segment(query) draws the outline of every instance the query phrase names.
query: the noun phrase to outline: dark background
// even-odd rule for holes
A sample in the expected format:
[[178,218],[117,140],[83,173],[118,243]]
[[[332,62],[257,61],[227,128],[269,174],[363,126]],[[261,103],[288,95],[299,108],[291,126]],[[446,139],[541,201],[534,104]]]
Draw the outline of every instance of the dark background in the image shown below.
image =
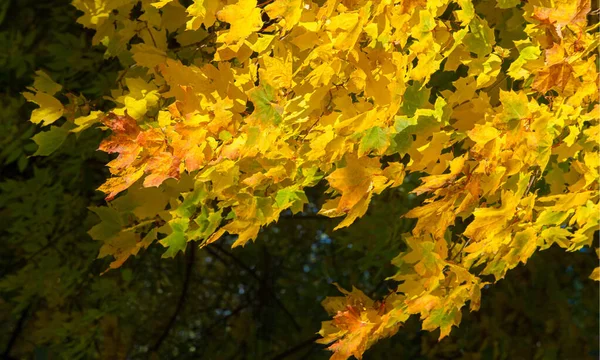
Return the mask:
[[[0,356],[9,359],[326,359],[330,354],[314,341],[321,322],[330,319],[319,303],[326,296],[339,295],[332,282],[349,289],[353,284],[375,298],[382,298],[392,285],[384,280],[395,272],[389,261],[403,249],[397,235],[411,230],[412,221],[398,218],[419,200],[408,193],[419,181],[410,177],[406,185],[375,198],[367,215],[348,229],[331,232],[337,221],[314,215],[322,202],[319,188],[308,194],[311,203],[306,212],[293,216],[286,214],[277,224],[262,231],[256,243],[230,250],[231,239],[224,239],[201,251],[192,245],[174,259],[160,259],[164,249],[157,243],[118,269],[102,275],[110,260],[96,258],[100,245],[86,233],[99,220],[86,208],[103,204],[103,195],[95,190],[108,175],[105,154],[95,151],[103,135],[98,131],[87,131],[77,139],[70,137],[61,149],[49,157],[29,157],[37,147],[29,138],[40,129],[27,121],[35,105],[27,104],[21,94],[32,83],[35,70],[43,69],[72,95],[84,94],[88,99],[99,99],[110,90],[120,68],[117,61],[103,58],[103,49],[90,47],[92,33],[75,23],[78,14],[67,0],[0,0],[0,265]],[[421,332],[419,319],[412,317],[395,337],[380,342],[365,354],[365,359],[409,358],[417,359],[598,359],[598,284],[586,278],[597,264],[597,257],[589,250],[573,253],[553,248],[534,255],[527,265],[511,270],[506,278],[483,292],[480,312],[471,313],[465,308],[461,325],[439,343],[439,332]]]

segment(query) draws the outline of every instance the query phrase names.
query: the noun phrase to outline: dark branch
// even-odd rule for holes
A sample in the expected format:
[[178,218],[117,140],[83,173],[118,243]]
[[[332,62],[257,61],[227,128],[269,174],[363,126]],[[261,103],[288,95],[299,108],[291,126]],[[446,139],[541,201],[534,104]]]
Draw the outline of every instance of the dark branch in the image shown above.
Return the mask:
[[[225,263],[221,257],[213,250],[210,248],[213,246],[217,249],[223,254],[230,258],[235,264],[246,271],[261,284],[261,277],[251,268],[247,265],[241,260],[231,253],[222,248],[217,245],[211,245],[211,247],[206,247],[206,250],[212,255],[216,257],[220,261]],[[292,314],[284,305],[271,288],[267,286],[266,289],[269,294],[274,300],[277,304],[290,320],[297,331],[301,331],[301,327]]]
[[195,246],[191,245],[189,250],[185,275],[182,291],[177,304],[174,312],[162,333],[154,345],[150,350],[156,353],[168,335],[184,305],[186,297],[188,292],[191,275],[193,268],[195,253]]
[[279,217],[279,219],[298,220],[334,220],[333,218],[325,217],[327,216],[318,215],[314,214],[316,215],[284,215]]
[[314,344],[315,341],[321,338],[321,336],[319,335],[314,335],[314,336],[300,343],[289,349],[288,349],[272,358],[272,360],[280,360],[290,356],[291,355],[297,352],[310,345]]
[[4,359],[11,359],[10,353],[18,337],[22,331],[25,321],[28,315],[31,304],[29,304],[21,313],[14,330],[7,345],[2,357]]
[[241,304],[227,315],[220,318],[219,318],[206,328],[206,330],[202,331],[202,336],[199,338],[205,338],[210,336],[215,327],[219,325],[220,323],[224,322],[230,318],[235,316],[250,305],[250,302],[246,302],[248,303]]

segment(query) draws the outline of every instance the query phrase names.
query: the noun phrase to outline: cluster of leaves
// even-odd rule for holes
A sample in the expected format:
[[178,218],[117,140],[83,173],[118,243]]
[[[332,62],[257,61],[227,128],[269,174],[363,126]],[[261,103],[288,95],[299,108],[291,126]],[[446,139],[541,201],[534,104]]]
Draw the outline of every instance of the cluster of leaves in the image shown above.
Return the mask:
[[[10,40],[5,47],[16,52],[5,58],[1,72],[3,108],[0,124],[4,130],[0,190],[0,214],[4,220],[0,235],[3,246],[0,252],[0,352],[3,358],[56,357],[71,359],[86,358],[147,358],[149,351],[163,356],[221,358],[244,353],[263,360],[301,344],[310,352],[315,329],[326,315],[318,305],[319,296],[327,293],[333,280],[370,289],[372,280],[378,283],[385,272],[373,270],[374,258],[363,257],[361,252],[346,246],[357,241],[350,239],[334,243],[326,235],[334,227],[321,217],[289,218],[262,235],[265,247],[240,249],[234,255],[221,248],[215,253],[204,251],[176,262],[159,262],[162,245],[149,249],[145,256],[115,272],[99,275],[108,266],[106,261],[94,260],[102,243],[92,241],[86,233],[97,221],[85,208],[100,205],[101,199],[93,191],[107,175],[102,166],[108,159],[96,150],[100,139],[97,132],[89,131],[77,138],[70,136],[48,157],[30,157],[38,147],[29,139],[37,127],[26,120],[35,107],[26,103],[20,92],[33,81],[34,70],[43,68],[70,93],[63,101],[80,93],[99,101],[116,77],[115,63],[103,60],[103,49],[90,47],[90,34],[75,24],[76,13],[67,0],[40,3],[34,0],[3,3],[6,16],[0,31],[0,38]],[[318,314],[316,318],[291,315],[304,312]],[[167,307],[163,304],[179,304],[182,298],[186,306]],[[370,250],[382,251],[383,242],[375,248],[369,243]],[[19,41],[30,36],[29,45]],[[361,272],[350,271],[358,265]],[[364,278],[369,269],[374,274]],[[94,107],[104,106],[95,100]],[[363,231],[372,231],[368,225]]]
[[[38,146],[29,139],[37,131],[35,124],[25,121],[36,107],[26,104],[21,92],[34,81],[34,71],[43,67],[69,95],[58,98],[64,101],[82,94],[95,100],[89,107],[102,108],[101,97],[117,78],[115,62],[103,60],[103,49],[90,46],[91,34],[74,23],[78,15],[68,0],[45,2],[22,0],[2,3],[3,21],[0,25],[0,37],[12,53],[2,59],[0,74],[2,110],[0,125],[3,129],[0,192],[0,214],[4,220],[0,235],[3,246],[0,252],[0,353],[3,358],[41,358],[92,359],[148,358],[150,352],[166,358],[231,358],[241,354],[257,359],[270,358],[297,348],[300,354],[310,350],[312,358],[322,356],[311,343],[320,320],[327,316],[317,302],[330,291],[332,280],[372,289],[391,270],[390,266],[381,268],[378,257],[384,255],[384,263],[389,263],[391,254],[383,254],[390,241],[364,244],[371,254],[364,257],[359,234],[373,231],[372,224],[403,226],[405,232],[409,227],[395,218],[411,203],[397,194],[387,200],[403,202],[391,210],[378,205],[378,214],[335,243],[327,236],[334,226],[326,218],[310,215],[300,218],[287,218],[261,235],[261,247],[249,247],[230,253],[223,248],[205,249],[178,261],[160,261],[162,246],[151,247],[144,256],[115,271],[99,276],[108,264],[104,259],[94,260],[102,243],[91,240],[86,233],[98,221],[86,208],[103,203],[94,190],[108,174],[101,168],[107,160],[103,153],[96,151],[101,135],[91,130],[78,137],[70,136],[48,157],[31,157]],[[381,239],[389,239],[389,234],[381,232]],[[310,317],[295,315],[302,313],[316,314]],[[185,306],[164,306],[183,302]],[[320,202],[315,196],[309,196],[313,202]],[[59,119],[55,125],[69,120]]]
[[167,249],[163,256],[173,257],[193,240],[207,246],[227,233],[235,236],[234,247],[255,239],[261,229],[287,213],[304,213],[310,202],[305,192],[319,183],[325,184],[328,198],[319,209],[321,216],[344,218],[334,229],[346,228],[366,213],[374,196],[405,184],[405,175],[421,174],[422,183],[412,191],[416,195],[427,195],[403,217],[417,220],[413,228],[392,232],[390,249],[404,250],[391,261],[397,268],[391,279],[402,283],[378,302],[356,289],[323,303],[334,319],[323,324],[321,342],[332,343],[333,359],[358,358],[374,343],[397,332],[412,314],[419,314],[424,330],[440,329],[440,340],[460,321],[467,301],[473,311],[480,306],[481,290],[536,253],[555,244],[571,252],[590,246],[598,223],[598,77],[595,50],[599,44],[595,26],[587,26],[590,1],[438,1],[271,0],[210,1],[196,0],[191,5],[171,0],[74,0],[73,5],[84,13],[77,21],[95,31],[92,43],[104,45],[106,58],[117,58],[123,67],[108,98],[116,105],[108,112],[82,95],[61,100],[63,87],[41,72],[25,97],[41,107],[32,112],[31,121],[50,128],[34,137],[40,155],[51,154],[63,141],[97,125],[111,133],[99,146],[100,151],[119,155],[107,164],[112,176],[101,187],[110,205],[92,208],[101,220],[89,233],[102,243],[100,257],[113,256],[112,269],[157,241]]

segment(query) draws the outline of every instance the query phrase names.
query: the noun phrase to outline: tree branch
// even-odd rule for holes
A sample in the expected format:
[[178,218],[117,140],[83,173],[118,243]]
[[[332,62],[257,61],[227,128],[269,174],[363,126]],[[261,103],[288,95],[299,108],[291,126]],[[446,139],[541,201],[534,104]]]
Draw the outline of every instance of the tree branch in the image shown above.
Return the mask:
[[334,218],[332,218],[320,215],[314,214],[316,215],[292,215],[286,216],[288,215],[280,216],[279,219],[281,220],[285,219],[290,220],[334,220]]
[[30,303],[21,313],[14,330],[7,345],[5,350],[2,356],[3,359],[11,359],[10,352],[22,330],[24,324],[30,309],[31,305]]
[[288,349],[272,358],[271,360],[280,360],[290,356],[291,355],[301,350],[307,346],[314,344],[315,341],[321,338],[321,336],[317,334],[306,340],[300,343],[289,349]]
[[[214,247],[234,261],[238,266],[246,271],[254,278],[260,283],[262,279],[255,271],[234,255],[222,248],[215,244]],[[297,331],[301,331],[301,327],[289,310],[287,309],[271,288],[267,286],[266,289],[269,294],[274,300],[277,304],[290,320]],[[206,250],[218,259],[223,262],[224,262],[222,258],[211,249],[211,247],[205,247]]]
[[192,245],[188,254],[186,270],[182,291],[176,306],[175,312],[174,312],[166,326],[161,335],[156,342],[150,349],[153,352],[157,352],[160,347],[168,335],[184,305],[186,297],[188,292],[191,275],[193,268],[195,253],[195,246]]

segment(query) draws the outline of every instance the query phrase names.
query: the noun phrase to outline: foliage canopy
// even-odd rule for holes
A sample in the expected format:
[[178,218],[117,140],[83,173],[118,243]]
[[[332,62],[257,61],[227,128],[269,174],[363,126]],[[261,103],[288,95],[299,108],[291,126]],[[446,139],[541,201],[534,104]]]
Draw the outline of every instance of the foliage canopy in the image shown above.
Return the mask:
[[[40,106],[31,113],[31,122],[47,128],[32,138],[39,147],[34,155],[50,155],[75,137],[86,136],[94,126],[109,133],[97,147],[105,153],[115,154],[108,163],[110,178],[99,187],[109,204],[89,208],[101,219],[88,233],[101,244],[98,257],[112,257],[109,268],[117,268],[157,241],[165,248],[163,257],[175,257],[181,250],[193,255],[189,242],[208,248],[227,233],[235,248],[255,239],[264,227],[286,217],[311,213],[342,220],[333,230],[347,228],[378,205],[376,198],[410,186],[410,205],[394,216],[412,220],[390,230],[387,254],[395,269],[388,278],[396,284],[389,293],[375,300],[356,288],[322,302],[334,319],[323,323],[318,342],[329,344],[333,359],[358,358],[377,341],[395,334],[411,315],[419,315],[424,330],[440,330],[440,340],[461,322],[463,306],[479,309],[482,289],[499,280],[520,263],[526,263],[535,252],[556,245],[571,252],[590,246],[600,221],[598,208],[599,124],[597,55],[597,25],[587,26],[590,1],[447,1],[275,0],[271,1],[73,0],[73,5],[83,13],[77,22],[94,31],[92,44],[104,46],[105,59],[117,59],[122,69],[115,78],[109,94],[73,94],[41,70],[24,98]],[[310,190],[326,196],[315,210]],[[598,267],[590,277],[600,279]]]

